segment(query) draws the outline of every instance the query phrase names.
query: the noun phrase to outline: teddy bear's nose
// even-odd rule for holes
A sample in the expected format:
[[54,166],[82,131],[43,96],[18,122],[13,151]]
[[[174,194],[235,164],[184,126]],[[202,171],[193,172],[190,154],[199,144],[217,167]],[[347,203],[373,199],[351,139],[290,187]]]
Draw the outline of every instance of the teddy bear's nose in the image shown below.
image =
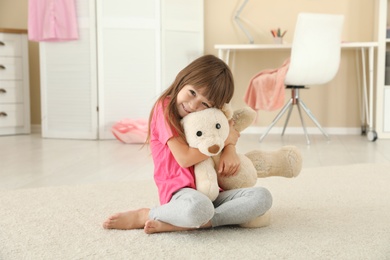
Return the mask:
[[220,145],[214,145],[210,147],[209,146],[208,151],[213,154],[214,154],[218,152],[219,152],[220,147],[218,146]]

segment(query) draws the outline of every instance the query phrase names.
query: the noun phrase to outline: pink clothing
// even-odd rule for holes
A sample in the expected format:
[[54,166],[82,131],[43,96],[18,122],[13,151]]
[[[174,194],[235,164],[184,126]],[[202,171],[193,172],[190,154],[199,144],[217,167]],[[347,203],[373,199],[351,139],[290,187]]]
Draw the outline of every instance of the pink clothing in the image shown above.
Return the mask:
[[[177,163],[167,144],[168,140],[174,136],[166,121],[162,104],[157,104],[154,110],[151,123],[150,144],[154,165],[154,177],[158,190],[161,205],[169,202],[173,194],[182,188],[186,187],[195,189],[194,167],[183,168]],[[166,106],[169,100],[166,100],[163,105]]]
[[282,107],[285,101],[285,92],[284,81],[289,65],[289,59],[287,59],[280,68],[274,69],[265,70],[260,72],[254,76],[251,80],[248,88],[244,97],[244,100],[248,106],[255,110],[263,110],[270,111],[278,109]]
[[146,141],[148,129],[148,121],[145,119],[136,119],[138,120],[130,119],[123,119],[112,126],[111,130],[114,136],[120,141],[127,144],[139,143],[143,143]]
[[75,4],[75,0],[29,0],[28,29],[29,40],[34,41],[58,41],[75,40],[79,38],[78,32],[76,12]]

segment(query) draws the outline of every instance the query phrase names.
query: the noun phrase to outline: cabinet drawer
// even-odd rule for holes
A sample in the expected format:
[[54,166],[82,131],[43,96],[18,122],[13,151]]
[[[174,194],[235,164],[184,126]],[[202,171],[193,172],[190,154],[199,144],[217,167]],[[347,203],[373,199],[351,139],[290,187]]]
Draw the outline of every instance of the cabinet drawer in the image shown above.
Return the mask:
[[14,34],[0,33],[0,56],[21,56],[22,54],[22,40],[20,35],[16,34]]
[[0,80],[21,80],[23,76],[22,69],[22,60],[23,59],[15,57],[17,58],[6,57],[0,56]]
[[0,104],[0,128],[3,127],[14,127],[23,126],[24,118],[23,113],[24,115],[24,106],[21,104],[12,105],[8,105]]
[[0,79],[0,104],[9,103],[23,103],[23,93],[22,82],[20,81],[1,81]]

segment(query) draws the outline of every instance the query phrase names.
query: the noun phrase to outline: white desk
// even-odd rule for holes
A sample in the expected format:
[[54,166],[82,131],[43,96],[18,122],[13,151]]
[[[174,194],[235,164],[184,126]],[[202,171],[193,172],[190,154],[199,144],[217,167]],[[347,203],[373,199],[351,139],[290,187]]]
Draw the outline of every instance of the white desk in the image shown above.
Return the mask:
[[[376,137],[376,133],[373,128],[373,98],[374,86],[373,82],[374,76],[374,49],[379,46],[377,42],[345,42],[341,44],[341,50],[353,49],[360,50],[361,54],[362,76],[362,108],[362,113],[361,117],[362,123],[362,133],[366,132],[365,126],[368,125],[370,135],[366,135],[371,142],[371,137],[373,133]],[[232,65],[229,64],[231,52],[235,53],[237,51],[266,51],[289,50],[291,49],[291,44],[218,44],[214,46],[218,51],[218,57],[226,62],[230,66],[234,66],[234,56],[233,59]],[[368,80],[369,96],[370,100],[368,102],[367,87],[366,56],[366,52],[368,52]]]

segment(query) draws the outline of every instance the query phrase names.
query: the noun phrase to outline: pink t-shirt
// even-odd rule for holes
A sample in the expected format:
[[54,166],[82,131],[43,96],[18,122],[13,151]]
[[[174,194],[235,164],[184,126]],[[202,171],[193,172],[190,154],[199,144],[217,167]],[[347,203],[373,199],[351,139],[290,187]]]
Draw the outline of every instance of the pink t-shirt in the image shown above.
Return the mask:
[[[151,122],[150,143],[154,165],[154,176],[155,182],[158,188],[160,203],[165,204],[169,202],[173,194],[183,187],[195,188],[194,167],[183,168],[177,163],[167,144],[169,139],[174,136],[169,126],[167,125],[164,114],[162,103],[156,105]],[[169,100],[165,100],[164,105],[166,106]]]

